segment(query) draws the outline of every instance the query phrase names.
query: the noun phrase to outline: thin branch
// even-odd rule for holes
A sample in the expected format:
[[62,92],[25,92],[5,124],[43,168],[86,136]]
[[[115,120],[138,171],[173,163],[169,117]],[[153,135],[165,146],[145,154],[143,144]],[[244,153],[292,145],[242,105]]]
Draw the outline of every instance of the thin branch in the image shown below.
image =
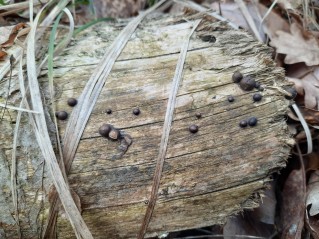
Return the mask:
[[221,21],[225,22],[230,26],[235,29],[239,29],[239,26],[236,25],[225,18],[221,16],[216,13],[211,11],[211,9],[206,8],[200,5],[195,3],[188,0],[175,0],[173,1],[184,6],[200,12],[207,12],[207,14]]

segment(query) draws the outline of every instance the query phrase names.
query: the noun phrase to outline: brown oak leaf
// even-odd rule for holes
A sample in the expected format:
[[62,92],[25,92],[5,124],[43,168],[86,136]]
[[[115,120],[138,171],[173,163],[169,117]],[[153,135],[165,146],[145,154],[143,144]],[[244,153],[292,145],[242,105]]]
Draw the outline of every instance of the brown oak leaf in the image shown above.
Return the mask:
[[319,193],[319,180],[318,182],[319,176],[319,172],[318,170],[314,172],[313,172],[310,177],[307,189],[307,198],[306,203],[309,210],[308,212],[310,216],[318,215],[319,213],[319,197],[318,199]]
[[317,105],[317,110],[319,107],[319,103],[318,105],[319,97],[319,67],[317,67],[311,72],[310,72],[301,78],[299,79],[300,78],[287,77],[288,81],[293,82],[297,91],[299,95],[305,95],[304,99],[306,108],[314,109]]
[[1,47],[0,49],[0,61],[4,60],[7,55],[7,53],[5,51],[1,50]]
[[282,199],[281,216],[281,220],[283,228],[281,238],[288,239],[292,239],[301,238],[302,231],[304,224],[305,202],[306,191],[304,183],[305,178],[304,177],[304,173],[302,169],[297,170],[293,170],[289,175],[286,181],[282,191]]
[[302,6],[303,3],[302,0],[278,0],[278,2],[279,6],[283,7],[285,9],[289,10],[293,10],[297,12],[300,6]]
[[289,25],[286,20],[279,15],[279,14],[274,11],[273,10],[268,13],[269,9],[263,5],[262,4],[258,4],[258,9],[261,16],[266,16],[262,24],[264,31],[270,39],[271,40],[277,36],[276,34],[278,31],[289,32]]
[[278,53],[286,54],[285,61],[286,64],[292,64],[300,62],[305,62],[306,65],[310,66],[319,64],[319,45],[318,41],[313,34],[304,30],[299,27],[297,23],[292,23],[290,27],[290,33],[279,31],[276,32],[277,36],[271,40],[270,44],[277,49]]
[[20,23],[18,24],[17,25],[12,28],[14,29],[12,29],[8,39],[5,42],[1,43],[1,46],[5,48],[8,47],[12,46],[13,45],[15,40],[17,37],[20,30],[28,26],[24,23]]
[[[287,21],[274,11],[267,12],[269,9],[263,5],[259,3],[256,8],[256,4],[247,2],[245,4],[257,27],[262,25],[262,28],[259,27],[258,29],[262,38],[265,43],[267,39],[265,35],[266,33],[270,39],[276,36],[276,31],[280,30],[288,32],[289,28]],[[231,2],[215,1],[209,6],[217,12],[221,11],[223,16],[224,17],[239,26],[240,26],[249,31],[252,32],[252,31],[240,9],[237,3]],[[261,16],[266,16],[264,15],[268,16],[262,21]]]

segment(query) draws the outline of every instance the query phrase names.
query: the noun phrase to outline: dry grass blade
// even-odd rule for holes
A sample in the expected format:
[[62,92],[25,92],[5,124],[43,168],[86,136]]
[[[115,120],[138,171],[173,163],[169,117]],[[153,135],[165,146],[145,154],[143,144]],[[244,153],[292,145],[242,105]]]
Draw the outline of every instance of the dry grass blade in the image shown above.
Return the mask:
[[29,2],[29,20],[30,24],[33,24],[33,14],[34,10],[33,12],[34,5],[34,2],[35,1],[31,0]]
[[[19,213],[18,206],[17,191],[17,187],[16,172],[17,174],[16,165],[16,152],[18,136],[20,126],[21,118],[23,112],[19,111],[17,115],[16,122],[13,139],[12,153],[12,157],[11,178],[11,187],[13,204],[15,209],[17,226],[18,226],[18,230],[19,238],[22,238],[21,229],[19,223]],[[21,109],[24,105],[27,109],[31,123],[35,130],[37,130],[35,122],[33,117],[31,113],[35,112],[31,110],[26,98],[28,90],[27,88],[26,90],[24,85],[25,83],[23,72],[23,57],[22,59],[23,51],[21,57],[20,55],[18,75],[20,90],[22,97],[21,104],[20,102],[20,107]]]
[[278,0],[275,0],[271,5],[263,17],[260,23],[260,29],[262,25],[262,24],[264,21],[269,15],[273,9],[276,4],[277,4]]
[[5,111],[7,107],[8,99],[9,98],[11,85],[12,75],[13,64],[14,64],[15,59],[11,54],[10,59],[10,70],[9,83],[8,87],[7,96],[6,98],[4,107],[3,112],[1,118],[1,122],[4,116],[5,112]]
[[17,107],[9,105],[8,105],[1,103],[0,102],[0,107],[6,108],[19,111],[24,112],[32,113],[37,114],[41,113],[40,112],[32,110],[29,110],[22,107]]
[[182,77],[183,68],[185,62],[190,39],[195,30],[198,26],[201,20],[197,20],[194,25],[191,31],[186,40],[182,46],[179,58],[177,64],[172,84],[166,111],[163,128],[159,151],[156,161],[156,167],[153,182],[151,194],[149,201],[148,207],[146,211],[142,225],[139,232],[138,238],[143,239],[145,234],[153,212],[156,203],[158,191],[160,183],[161,176],[166,154],[171,126],[173,120],[173,116],[175,107],[176,99],[179,87]]
[[[54,95],[53,74],[53,68],[54,48],[55,36],[57,31],[58,25],[62,16],[62,13],[60,13],[55,21],[55,22],[51,31],[49,44],[48,55],[42,62],[38,68],[39,73],[43,65],[48,61],[48,70],[49,92],[51,101],[52,109],[52,115],[54,115],[56,111],[55,99]],[[54,198],[50,203],[51,203],[45,232],[44,233],[44,238],[51,238],[55,232],[55,227],[56,223],[55,216],[54,216],[57,211],[57,207],[59,204],[57,200],[57,196],[55,193]],[[67,183],[67,176],[65,171],[65,167],[63,158],[62,149],[60,141],[58,125],[57,122],[56,117],[53,117],[56,133],[56,137],[58,150],[60,159],[59,162],[62,173]],[[68,10],[64,9],[68,16],[70,21],[70,25],[72,25],[71,30],[73,34],[74,23],[72,16]]]
[[260,42],[263,42],[262,38],[259,33],[255,23],[246,6],[243,0],[235,0],[235,1],[238,5],[243,14],[247,21],[249,25],[256,37]]
[[45,5],[37,15],[31,27],[30,36],[29,34],[27,49],[27,68],[28,82],[29,84],[31,101],[33,109],[40,112],[40,114],[34,115],[35,127],[35,134],[38,143],[47,165],[57,191],[60,197],[63,206],[78,239],[79,238],[93,238],[89,230],[75,204],[71,194],[69,188],[64,179],[56,158],[49,136],[45,118],[41,95],[38,83],[35,59],[35,37],[37,29],[37,24],[40,18],[42,12],[46,7]]
[[313,145],[312,140],[311,133],[307,123],[304,118],[297,105],[295,104],[292,105],[292,106],[302,125],[304,129],[306,135],[307,141],[307,154],[309,154],[311,153],[313,149]]
[[235,29],[239,29],[239,27],[233,23],[228,21],[227,19],[221,16],[216,13],[210,11],[210,9],[208,9],[200,5],[195,3],[188,0],[175,0],[173,1],[184,6],[200,12],[207,12],[207,14],[221,21],[227,22],[228,25]]
[[0,13],[0,17],[2,17],[10,15],[21,11],[26,9],[24,6],[23,8],[19,8],[3,12],[4,13]]
[[[29,1],[24,2],[16,3],[5,5],[1,5],[0,7],[0,11],[3,10],[15,10],[20,9],[18,10],[24,9],[28,9],[29,5]],[[34,4],[36,6],[47,3],[47,1],[35,1]]]

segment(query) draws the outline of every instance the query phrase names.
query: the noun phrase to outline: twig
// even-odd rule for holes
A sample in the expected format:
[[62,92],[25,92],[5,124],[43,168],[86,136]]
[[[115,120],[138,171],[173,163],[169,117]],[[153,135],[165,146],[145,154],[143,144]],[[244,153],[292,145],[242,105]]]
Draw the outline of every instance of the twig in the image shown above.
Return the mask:
[[11,84],[12,72],[13,66],[15,59],[13,55],[11,55],[10,58],[10,69],[9,84],[7,91],[7,95],[4,107],[3,112],[1,119],[2,122],[5,112],[5,111],[7,107],[8,100],[10,93]]
[[6,109],[11,109],[24,112],[30,113],[39,114],[40,112],[32,110],[26,109],[25,108],[12,106],[5,104],[0,103],[0,107],[2,107]]
[[239,29],[239,26],[236,25],[225,18],[221,16],[216,13],[211,11],[211,9],[206,8],[200,5],[195,3],[188,0],[175,0],[173,1],[184,6],[200,12],[207,12],[207,14],[221,21],[226,22],[227,22],[228,25],[235,29]]
[[[25,2],[15,3],[6,5],[2,5],[0,6],[0,10],[13,10],[11,9],[16,10],[27,9],[29,6],[29,2],[27,1]],[[34,2],[35,6],[41,5],[41,2],[39,1]],[[45,3],[47,2],[46,0]]]

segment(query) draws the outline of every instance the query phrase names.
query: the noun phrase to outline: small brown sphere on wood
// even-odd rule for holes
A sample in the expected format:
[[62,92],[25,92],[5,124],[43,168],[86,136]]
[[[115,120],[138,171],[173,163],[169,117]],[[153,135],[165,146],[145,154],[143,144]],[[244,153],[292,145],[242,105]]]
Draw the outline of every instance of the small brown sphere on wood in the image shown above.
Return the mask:
[[109,135],[109,133],[113,127],[109,124],[103,124],[99,129],[99,134],[104,137],[108,137]]
[[112,110],[111,109],[107,109],[105,112],[108,114],[112,114]]
[[256,126],[258,121],[256,117],[252,117],[250,118],[249,118],[248,122],[249,126]]
[[243,76],[239,71],[236,71],[232,76],[232,78],[233,82],[238,83],[242,80]]
[[253,90],[255,87],[256,82],[255,81],[251,76],[245,76],[240,82],[239,84],[242,90],[249,91]]
[[261,101],[262,97],[263,96],[259,93],[255,93],[253,96],[253,101],[256,102]]
[[246,127],[247,127],[248,122],[246,120],[242,120],[241,122],[240,120],[239,126],[243,128]]
[[197,133],[199,128],[197,125],[194,124],[189,126],[189,131],[192,133]]
[[70,98],[67,100],[67,104],[72,107],[73,107],[77,104],[77,100],[74,98]]
[[229,96],[227,97],[229,98],[227,98],[229,102],[234,102],[235,98],[231,95]]
[[135,115],[139,115],[140,113],[140,109],[139,108],[135,108],[134,110],[133,108],[133,114]]
[[198,111],[195,115],[197,119],[200,119],[202,116],[203,115],[199,112]]
[[120,135],[120,131],[118,129],[112,128],[111,131],[110,131],[108,136],[110,136],[108,137],[112,139],[115,140],[119,139]]
[[55,113],[56,117],[60,120],[66,120],[68,117],[68,113],[65,111],[60,111]]

